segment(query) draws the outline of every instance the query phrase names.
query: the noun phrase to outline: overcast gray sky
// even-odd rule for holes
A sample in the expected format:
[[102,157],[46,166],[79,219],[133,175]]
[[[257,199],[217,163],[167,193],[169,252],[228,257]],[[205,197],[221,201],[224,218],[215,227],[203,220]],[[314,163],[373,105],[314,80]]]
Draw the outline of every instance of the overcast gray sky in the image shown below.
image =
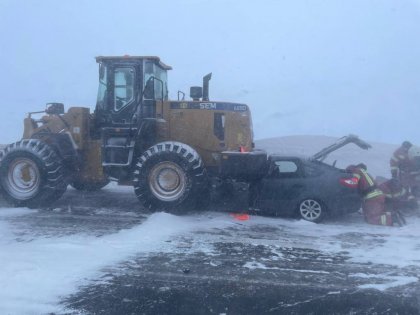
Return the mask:
[[38,1],[0,0],[0,67],[3,73],[0,79],[0,106],[3,118],[0,127],[0,143],[12,142],[21,137],[25,112],[43,109],[47,102],[62,102],[67,106],[86,106],[94,109],[97,91],[97,66],[94,55],[156,55],[174,68],[169,74],[170,95],[175,99],[177,90],[189,91],[189,86],[201,84],[203,74],[214,72],[209,92],[212,99],[246,103],[251,107],[256,138],[303,134],[338,136],[353,133],[370,140],[397,143],[407,139],[419,144],[420,98],[420,0],[346,0],[230,1],[226,0],[82,1]]

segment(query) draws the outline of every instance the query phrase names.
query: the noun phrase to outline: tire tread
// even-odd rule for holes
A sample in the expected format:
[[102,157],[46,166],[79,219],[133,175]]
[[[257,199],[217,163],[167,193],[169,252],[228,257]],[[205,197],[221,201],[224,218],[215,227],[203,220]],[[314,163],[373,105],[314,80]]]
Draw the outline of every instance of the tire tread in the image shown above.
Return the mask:
[[[62,160],[55,152],[53,148],[37,139],[24,139],[7,146],[0,151],[0,162],[1,176],[4,176],[6,166],[2,164],[10,155],[14,156],[14,155],[18,156],[23,153],[39,163],[41,167],[40,172],[45,178],[41,179],[43,182],[38,192],[35,196],[25,200],[19,200],[9,195],[3,187],[2,192],[2,193],[8,201],[17,206],[21,206],[36,207],[50,204],[52,202],[60,198],[67,188],[67,178],[65,170],[63,166]],[[3,178],[1,180],[2,186],[3,186]]]

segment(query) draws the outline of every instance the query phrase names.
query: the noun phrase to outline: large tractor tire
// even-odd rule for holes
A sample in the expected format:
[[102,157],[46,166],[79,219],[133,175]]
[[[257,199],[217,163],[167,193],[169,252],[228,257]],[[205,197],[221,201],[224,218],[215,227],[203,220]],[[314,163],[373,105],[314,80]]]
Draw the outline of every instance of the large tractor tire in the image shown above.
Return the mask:
[[64,167],[61,159],[50,146],[39,140],[33,139],[25,139],[8,146],[0,152],[0,175],[1,191],[4,197],[7,201],[15,206],[26,206],[31,208],[48,205],[62,196],[66,190],[67,184]]
[[201,159],[197,152],[188,145],[176,142],[163,142],[153,146],[141,155],[136,166],[134,174],[134,183],[135,193],[143,206],[151,210],[182,210],[187,209],[196,204],[204,190],[207,189],[207,182],[206,173]]

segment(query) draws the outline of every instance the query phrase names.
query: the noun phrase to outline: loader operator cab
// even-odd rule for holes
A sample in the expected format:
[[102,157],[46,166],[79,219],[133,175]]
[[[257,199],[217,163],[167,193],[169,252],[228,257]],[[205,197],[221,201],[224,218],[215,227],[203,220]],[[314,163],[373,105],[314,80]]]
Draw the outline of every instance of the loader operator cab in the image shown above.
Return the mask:
[[97,127],[127,127],[137,123],[139,119],[148,118],[156,118],[155,107],[156,101],[163,101],[168,99],[167,76],[167,70],[173,69],[162,63],[158,57],[123,56],[125,57],[97,57],[96,60],[99,64],[99,84],[97,102],[95,112],[95,122]]
[[155,142],[154,124],[156,119],[161,118],[156,112],[156,104],[168,100],[167,77],[167,71],[172,68],[162,63],[158,57],[124,56],[122,57],[97,57],[96,60],[99,64],[99,84],[97,102],[93,120],[94,128],[91,129],[91,134],[94,139],[101,139],[102,145],[102,165],[108,169],[108,173],[115,177],[120,178],[124,177],[121,173],[121,167],[129,168],[135,155],[134,148],[141,150]]

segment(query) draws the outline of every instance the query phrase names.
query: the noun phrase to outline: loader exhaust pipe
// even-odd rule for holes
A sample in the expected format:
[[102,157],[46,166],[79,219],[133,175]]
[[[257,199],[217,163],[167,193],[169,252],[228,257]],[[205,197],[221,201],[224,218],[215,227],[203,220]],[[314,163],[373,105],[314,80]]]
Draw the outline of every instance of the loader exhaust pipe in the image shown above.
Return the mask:
[[202,100],[205,101],[209,101],[209,82],[211,79],[212,73],[209,73],[203,77],[203,96]]

